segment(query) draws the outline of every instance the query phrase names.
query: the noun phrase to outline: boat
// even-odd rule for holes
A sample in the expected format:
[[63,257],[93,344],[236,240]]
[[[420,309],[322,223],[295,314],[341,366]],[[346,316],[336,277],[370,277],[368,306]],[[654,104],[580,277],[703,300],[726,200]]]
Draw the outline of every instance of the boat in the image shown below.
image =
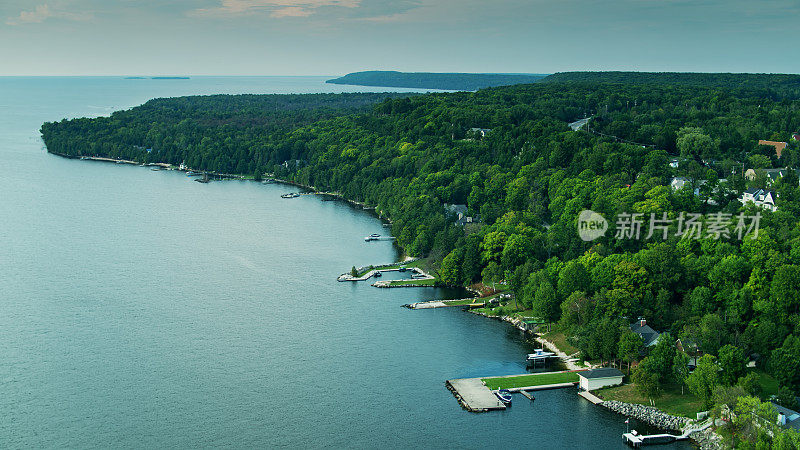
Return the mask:
[[286,198],[284,199],[292,198],[296,198],[300,196],[300,194],[296,193],[292,192],[294,193],[289,193],[281,195],[281,198]]
[[398,269],[399,272],[404,272],[408,269],[404,266],[400,266]]
[[158,167],[154,167],[156,168],[151,168],[151,171],[159,171],[162,169]]
[[379,271],[376,271],[374,275],[375,278],[383,276],[381,275],[383,274]]
[[376,233],[374,233],[364,238],[366,240],[364,241],[368,241],[379,240],[381,237],[381,235]]
[[495,392],[495,394],[502,403],[507,406],[511,406],[512,402],[512,396],[510,391],[506,389],[499,389],[499,390]]

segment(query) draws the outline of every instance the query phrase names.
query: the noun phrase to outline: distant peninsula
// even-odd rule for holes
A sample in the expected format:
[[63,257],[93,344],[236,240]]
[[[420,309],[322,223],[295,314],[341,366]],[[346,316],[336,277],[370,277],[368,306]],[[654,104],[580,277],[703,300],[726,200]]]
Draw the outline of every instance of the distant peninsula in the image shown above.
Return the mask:
[[527,84],[535,82],[547,76],[540,74],[485,74],[463,73],[415,73],[391,71],[365,71],[352,73],[339,78],[328,80],[327,83],[337,84],[367,86],[392,87],[465,91],[475,91],[483,88],[521,84]]

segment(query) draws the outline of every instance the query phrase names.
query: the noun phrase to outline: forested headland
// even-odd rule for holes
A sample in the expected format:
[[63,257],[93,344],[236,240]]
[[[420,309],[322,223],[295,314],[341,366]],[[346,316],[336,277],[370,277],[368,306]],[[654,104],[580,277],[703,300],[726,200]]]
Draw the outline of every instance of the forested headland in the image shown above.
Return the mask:
[[[701,75],[699,80],[672,80],[672,73],[665,79],[634,76],[597,81],[581,75],[573,79],[461,92],[406,96],[387,94],[292,96],[224,96],[160,99],[105,117],[43,124],[42,135],[50,153],[116,157],[143,162],[185,163],[193,169],[259,175],[267,173],[373,205],[378,213],[392,219],[392,234],[408,253],[427,257],[443,282],[453,285],[507,283],[515,298],[493,311],[498,314],[522,313],[555,325],[587,360],[639,362],[638,379],[654,398],[664,386],[685,384],[706,403],[711,395],[673,370],[675,350],[661,349],[650,355],[632,340],[628,325],[641,316],[671,345],[677,340],[707,356],[703,365],[724,366],[726,377],[713,380],[718,385],[741,385],[754,393],[753,381],[744,380],[746,357],[753,356],[759,371],[776,379],[786,400],[800,393],[800,188],[795,170],[774,180],[764,175],[769,168],[800,168],[800,149],[791,136],[800,129],[800,110],[795,77],[773,76]],[[678,235],[674,220],[667,237],[615,238],[620,213],[678,217],[683,213],[760,216],[759,232],[737,240],[733,224],[725,238],[701,232],[694,236]],[[589,243],[581,239],[576,228],[580,212],[589,208],[610,220],[607,235]],[[744,206],[737,200],[747,188],[769,188],[778,197],[776,212]],[[444,204],[462,204],[481,222],[460,227]],[[758,146],[759,139],[790,142],[779,160],[773,147]],[[573,132],[567,123],[590,116],[589,127]],[[686,187],[676,190],[669,185],[676,176],[687,180]],[[755,169],[756,178],[745,179],[746,169]]]
[[328,80],[326,83],[367,86],[392,87],[447,90],[470,91],[491,87],[533,83],[545,77],[547,75],[529,74],[483,74],[461,73],[415,73],[391,71],[366,71],[351,73],[335,79]]

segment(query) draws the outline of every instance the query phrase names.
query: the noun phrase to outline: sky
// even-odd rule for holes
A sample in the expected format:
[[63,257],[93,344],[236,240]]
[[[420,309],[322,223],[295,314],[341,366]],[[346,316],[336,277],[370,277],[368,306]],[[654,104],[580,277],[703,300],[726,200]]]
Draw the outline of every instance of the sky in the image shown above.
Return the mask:
[[0,75],[337,75],[364,70],[506,73],[548,73],[577,70],[611,70],[707,72],[800,73],[800,58],[797,51],[800,0],[0,0]]

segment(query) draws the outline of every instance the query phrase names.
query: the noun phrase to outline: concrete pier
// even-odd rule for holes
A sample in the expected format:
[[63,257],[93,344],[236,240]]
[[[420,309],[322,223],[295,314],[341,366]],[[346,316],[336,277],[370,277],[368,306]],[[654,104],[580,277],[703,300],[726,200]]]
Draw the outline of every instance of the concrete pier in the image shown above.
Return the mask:
[[447,380],[445,384],[454,395],[464,409],[473,412],[484,412],[492,410],[503,410],[507,408],[495,395],[490,389],[483,384],[480,378],[470,378],[468,379],[459,379]]

